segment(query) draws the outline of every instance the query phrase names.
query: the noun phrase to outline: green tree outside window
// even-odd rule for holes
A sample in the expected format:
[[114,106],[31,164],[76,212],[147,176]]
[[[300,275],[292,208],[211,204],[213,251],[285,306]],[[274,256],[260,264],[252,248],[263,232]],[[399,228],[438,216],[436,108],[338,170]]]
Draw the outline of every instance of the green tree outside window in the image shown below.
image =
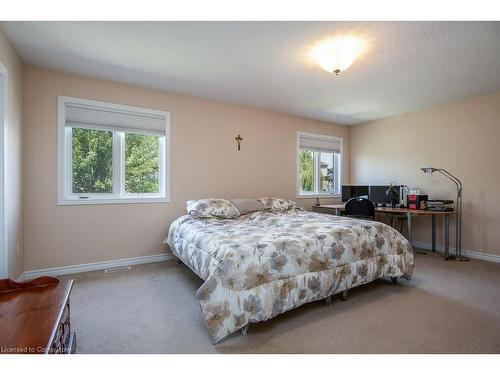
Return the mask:
[[[73,128],[72,133],[72,175],[73,179],[72,190],[74,194],[100,194],[113,192],[113,131]],[[160,136],[131,133],[125,133],[124,141],[125,155],[125,192],[130,193],[159,193],[159,148]]]
[[149,135],[130,133],[126,133],[125,138],[125,191],[128,193],[159,193],[159,137],[154,135]]
[[73,180],[72,189],[73,193],[79,194],[84,193],[112,193],[112,164],[113,136],[111,131],[74,128],[72,130],[72,174]]
[[313,152],[309,150],[300,150],[299,155],[300,180],[301,191],[308,192],[312,192],[313,190],[314,178],[314,174],[313,170],[314,166],[313,156]]

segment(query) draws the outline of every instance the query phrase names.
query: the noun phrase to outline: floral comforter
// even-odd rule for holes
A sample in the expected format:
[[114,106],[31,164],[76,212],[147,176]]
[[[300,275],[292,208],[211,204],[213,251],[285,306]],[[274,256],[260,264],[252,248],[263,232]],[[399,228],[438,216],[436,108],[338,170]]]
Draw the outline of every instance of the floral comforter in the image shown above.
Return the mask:
[[172,223],[166,240],[173,253],[206,282],[196,292],[210,334],[215,343],[251,322],[263,321],[308,302],[321,299],[345,290],[385,276],[410,278],[414,268],[413,252],[410,244],[398,231],[383,223],[308,212],[301,210],[291,210],[283,212],[256,212],[233,219],[197,219],[185,214]]

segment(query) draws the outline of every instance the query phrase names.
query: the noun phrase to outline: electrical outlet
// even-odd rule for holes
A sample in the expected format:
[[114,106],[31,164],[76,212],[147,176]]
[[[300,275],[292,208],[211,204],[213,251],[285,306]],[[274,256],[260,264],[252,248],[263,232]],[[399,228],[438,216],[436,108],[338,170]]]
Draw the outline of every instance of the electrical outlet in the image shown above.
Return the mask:
[[18,243],[16,243],[16,254],[19,255],[20,255],[20,244]]

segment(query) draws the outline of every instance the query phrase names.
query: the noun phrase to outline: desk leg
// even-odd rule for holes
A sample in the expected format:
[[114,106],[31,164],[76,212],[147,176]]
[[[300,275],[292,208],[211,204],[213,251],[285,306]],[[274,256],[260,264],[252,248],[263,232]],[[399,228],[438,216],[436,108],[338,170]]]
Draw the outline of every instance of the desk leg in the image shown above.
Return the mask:
[[432,251],[435,252],[436,250],[436,215],[431,215],[432,219]]
[[448,260],[449,256],[449,215],[445,215],[445,260]]
[[[407,212],[407,221],[408,233],[407,238],[411,245],[412,243],[412,214],[409,212]],[[418,250],[414,250],[414,253],[423,254],[424,254],[425,256],[426,252]]]
[[411,245],[412,241],[412,227],[411,218],[411,214],[409,211],[407,214],[407,218],[408,236],[408,240],[410,243]]

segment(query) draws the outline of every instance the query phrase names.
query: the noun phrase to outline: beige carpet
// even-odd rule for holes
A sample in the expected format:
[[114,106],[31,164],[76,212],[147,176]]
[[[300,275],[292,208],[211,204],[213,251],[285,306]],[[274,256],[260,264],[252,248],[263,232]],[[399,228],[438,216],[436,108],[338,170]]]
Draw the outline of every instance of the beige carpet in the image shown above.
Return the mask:
[[335,297],[331,306],[324,306],[319,302],[306,305],[268,321],[253,325],[249,336],[233,335],[216,346],[211,344],[194,294],[201,282],[188,268],[173,261],[137,266],[131,270],[108,274],[98,271],[67,276],[76,280],[72,296],[72,324],[77,336],[77,353],[500,353],[500,265],[474,260],[469,263],[446,262],[437,254],[417,255],[415,275],[410,282],[402,281],[397,286],[385,279],[352,290],[346,303]]

